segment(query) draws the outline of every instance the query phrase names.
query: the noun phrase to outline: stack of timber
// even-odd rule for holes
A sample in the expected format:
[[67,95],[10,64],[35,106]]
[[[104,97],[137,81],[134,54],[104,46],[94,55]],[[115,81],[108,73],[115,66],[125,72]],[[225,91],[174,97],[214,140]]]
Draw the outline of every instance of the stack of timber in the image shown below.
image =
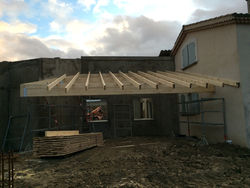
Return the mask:
[[42,137],[37,137],[33,138],[33,155],[36,157],[49,157],[64,156],[70,154],[90,148],[97,146],[102,146],[103,144],[103,137],[102,133],[93,133],[77,134],[76,132],[72,132],[73,136],[68,133],[64,134],[59,131],[55,131],[54,133],[46,133],[44,134],[48,136]]

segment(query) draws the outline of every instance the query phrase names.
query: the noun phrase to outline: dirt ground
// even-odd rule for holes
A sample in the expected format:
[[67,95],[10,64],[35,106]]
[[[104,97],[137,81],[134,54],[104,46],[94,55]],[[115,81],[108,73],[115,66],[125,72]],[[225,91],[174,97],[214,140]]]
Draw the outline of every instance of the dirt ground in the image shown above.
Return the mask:
[[136,137],[134,138],[128,138],[109,140],[105,141],[105,146],[93,148],[73,155],[62,158],[44,159],[34,159],[30,153],[19,156],[15,164],[15,187],[20,188],[26,188],[47,187],[51,188],[100,187],[121,187],[126,188],[155,187],[250,187],[250,150],[227,144],[219,144],[206,146],[202,146],[198,140],[187,138],[160,138]]

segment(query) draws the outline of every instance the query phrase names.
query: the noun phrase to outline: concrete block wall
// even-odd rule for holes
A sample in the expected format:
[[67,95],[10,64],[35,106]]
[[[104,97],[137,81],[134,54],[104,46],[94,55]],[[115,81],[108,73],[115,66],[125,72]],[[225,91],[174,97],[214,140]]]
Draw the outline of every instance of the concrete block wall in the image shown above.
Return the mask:
[[[1,107],[0,116],[2,117],[0,121],[1,125],[1,138],[3,138],[3,133],[7,126],[9,116],[23,115],[30,111],[32,117],[38,117],[42,111],[30,104],[45,104],[66,105],[68,104],[77,106],[80,103],[84,103],[86,98],[82,97],[46,97],[20,98],[20,84],[35,81],[61,76],[62,74],[73,75],[80,71],[82,73],[88,73],[88,71],[95,73],[99,71],[106,72],[110,71],[115,72],[121,71],[126,72],[130,70],[133,71],[143,70],[141,71],[152,70],[174,70],[174,65],[172,57],[82,57],[78,59],[44,58],[43,58],[13,62],[0,63],[0,94],[1,98],[0,101]],[[132,95],[126,96],[105,96],[104,98],[108,101],[109,109],[109,121],[102,124],[98,124],[96,128],[103,131],[105,137],[113,137],[113,127],[114,125],[112,113],[112,104],[130,104],[131,108],[131,119],[133,126],[133,131],[134,135],[157,135],[161,134],[168,135],[172,132],[172,128],[176,133],[178,130],[178,119],[176,105],[175,106],[177,100],[176,95],[170,94],[172,95],[152,95],[154,105],[155,119],[151,121],[133,121],[133,98],[144,97],[146,96],[136,96]],[[12,126],[10,130],[9,137],[10,138],[20,137],[27,118],[17,118],[12,122]],[[47,122],[44,120],[42,121],[31,117],[30,127],[27,130],[42,128],[46,127]],[[15,141],[13,140],[6,145],[15,146],[14,150],[17,150],[19,146],[19,141]],[[34,134],[28,133],[27,134],[25,142],[29,142]],[[74,109],[72,111],[67,113],[72,114]]]

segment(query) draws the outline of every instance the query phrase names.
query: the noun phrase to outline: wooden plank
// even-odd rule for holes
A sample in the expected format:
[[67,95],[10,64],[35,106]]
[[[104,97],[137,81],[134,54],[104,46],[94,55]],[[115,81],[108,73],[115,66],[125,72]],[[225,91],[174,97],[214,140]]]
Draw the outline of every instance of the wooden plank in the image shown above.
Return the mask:
[[123,90],[124,88],[124,84],[113,74],[110,70],[109,73],[118,86]]
[[240,87],[240,83],[239,81],[235,81],[227,79],[220,78],[206,75],[203,75],[196,73],[183,72],[177,71],[179,73],[185,74],[198,78],[202,80],[207,80],[207,81],[215,84],[212,84],[220,87],[224,87],[222,86],[226,85],[238,88]]
[[158,71],[157,73],[155,72],[149,71],[149,73],[161,78],[175,83],[176,84],[178,84],[185,87],[190,88],[192,87],[192,84],[188,82],[187,82],[174,78],[168,76],[160,73]]
[[48,91],[51,91],[52,89],[53,88],[59,83],[66,78],[66,74],[65,74],[60,77],[56,79],[49,84],[47,86]]
[[89,71],[88,74],[85,84],[85,90],[88,90],[88,88],[90,80],[91,73]]
[[160,72],[167,73],[169,75],[170,75],[174,78],[179,79],[184,81],[189,82],[195,85],[206,88],[208,87],[208,82],[198,79],[194,78],[184,74],[176,73],[178,72],[164,71],[164,72],[162,71]]
[[130,77],[126,74],[120,71],[119,72],[123,77],[137,88],[140,90],[141,88],[141,84],[136,81],[132,78]]
[[78,78],[80,74],[80,72],[78,72],[71,80],[65,87],[65,91],[66,93],[69,92],[70,89]]
[[158,84],[140,75],[131,71],[129,71],[129,73],[138,79],[149,85],[153,88],[158,89]]
[[152,80],[167,86],[173,88],[175,88],[175,84],[172,82],[167,81],[158,77],[152,75],[141,71],[138,71],[138,73]]
[[59,136],[66,136],[79,135],[79,130],[70,130],[66,131],[45,131],[45,135],[46,137]]
[[106,84],[104,80],[101,72],[99,70],[99,74],[101,81],[102,84],[103,86],[104,91],[106,88]]
[[33,138],[33,155],[36,157],[48,157],[63,156],[80,151],[86,149],[97,146],[102,146],[103,144],[103,136],[101,132],[97,133],[88,133],[76,135],[66,136],[59,136],[41,137],[37,137]]

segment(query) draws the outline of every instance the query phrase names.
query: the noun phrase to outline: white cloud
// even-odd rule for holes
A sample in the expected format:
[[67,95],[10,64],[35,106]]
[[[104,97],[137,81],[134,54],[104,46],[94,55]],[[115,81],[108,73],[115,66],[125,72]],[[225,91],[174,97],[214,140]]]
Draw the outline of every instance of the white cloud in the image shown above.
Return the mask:
[[83,5],[85,9],[85,11],[89,11],[90,10],[92,6],[96,4],[96,0],[78,0],[77,3]]
[[74,20],[73,20],[67,23],[66,27],[66,31],[69,33],[73,34],[74,35],[80,35],[84,33],[84,32],[88,30],[89,26],[88,24],[83,21],[81,21],[76,19]]
[[143,16],[134,18],[132,17],[119,16],[115,18],[113,27],[108,27],[105,31],[105,35],[99,38],[96,42],[100,46],[96,46],[95,50],[90,53],[93,55],[159,55],[160,50],[165,49],[171,49],[176,38],[178,34],[178,30],[182,27],[178,22],[160,21],[155,21]]
[[110,2],[110,0],[98,0],[98,1],[93,10],[94,13],[101,13],[101,8],[107,6]]
[[2,15],[7,15],[8,17],[16,19],[20,14],[29,14],[28,7],[28,5],[22,0],[0,0],[0,17],[4,16]]
[[79,49],[71,48],[68,49],[64,51],[57,49],[49,48],[43,41],[38,38],[29,36],[24,34],[17,34],[4,32],[0,32],[0,46],[4,46],[5,47],[0,49],[0,61],[12,61],[28,59],[32,58],[49,57],[75,58],[78,58],[83,55],[86,55],[84,51]]
[[37,26],[33,24],[27,23],[23,23],[17,20],[16,21],[9,23],[2,21],[0,21],[0,32],[18,33],[26,33],[31,34],[36,32],[37,30]]
[[68,18],[71,14],[73,11],[72,5],[68,3],[63,2],[59,0],[48,0],[48,3],[44,4],[44,10],[49,10],[50,15],[55,18],[61,20],[63,20],[68,19]]
[[213,0],[207,1],[193,0],[197,8],[195,12],[191,15],[189,21],[188,19],[188,23],[196,22],[207,19],[223,15],[228,14],[235,13],[233,12],[242,13],[247,13],[247,10],[246,1],[240,0],[231,0],[223,1]]
[[183,23],[187,20],[189,16],[195,9],[194,5],[192,0],[174,0],[176,1],[170,0],[113,0],[114,4],[118,7],[124,10],[124,15],[136,16],[140,16],[142,15],[155,20],[157,21],[161,20],[178,21],[182,22]]
[[61,24],[54,20],[55,21],[53,21],[49,23],[50,27],[50,30],[53,32],[58,32],[58,33],[62,32],[63,27],[62,26]]

